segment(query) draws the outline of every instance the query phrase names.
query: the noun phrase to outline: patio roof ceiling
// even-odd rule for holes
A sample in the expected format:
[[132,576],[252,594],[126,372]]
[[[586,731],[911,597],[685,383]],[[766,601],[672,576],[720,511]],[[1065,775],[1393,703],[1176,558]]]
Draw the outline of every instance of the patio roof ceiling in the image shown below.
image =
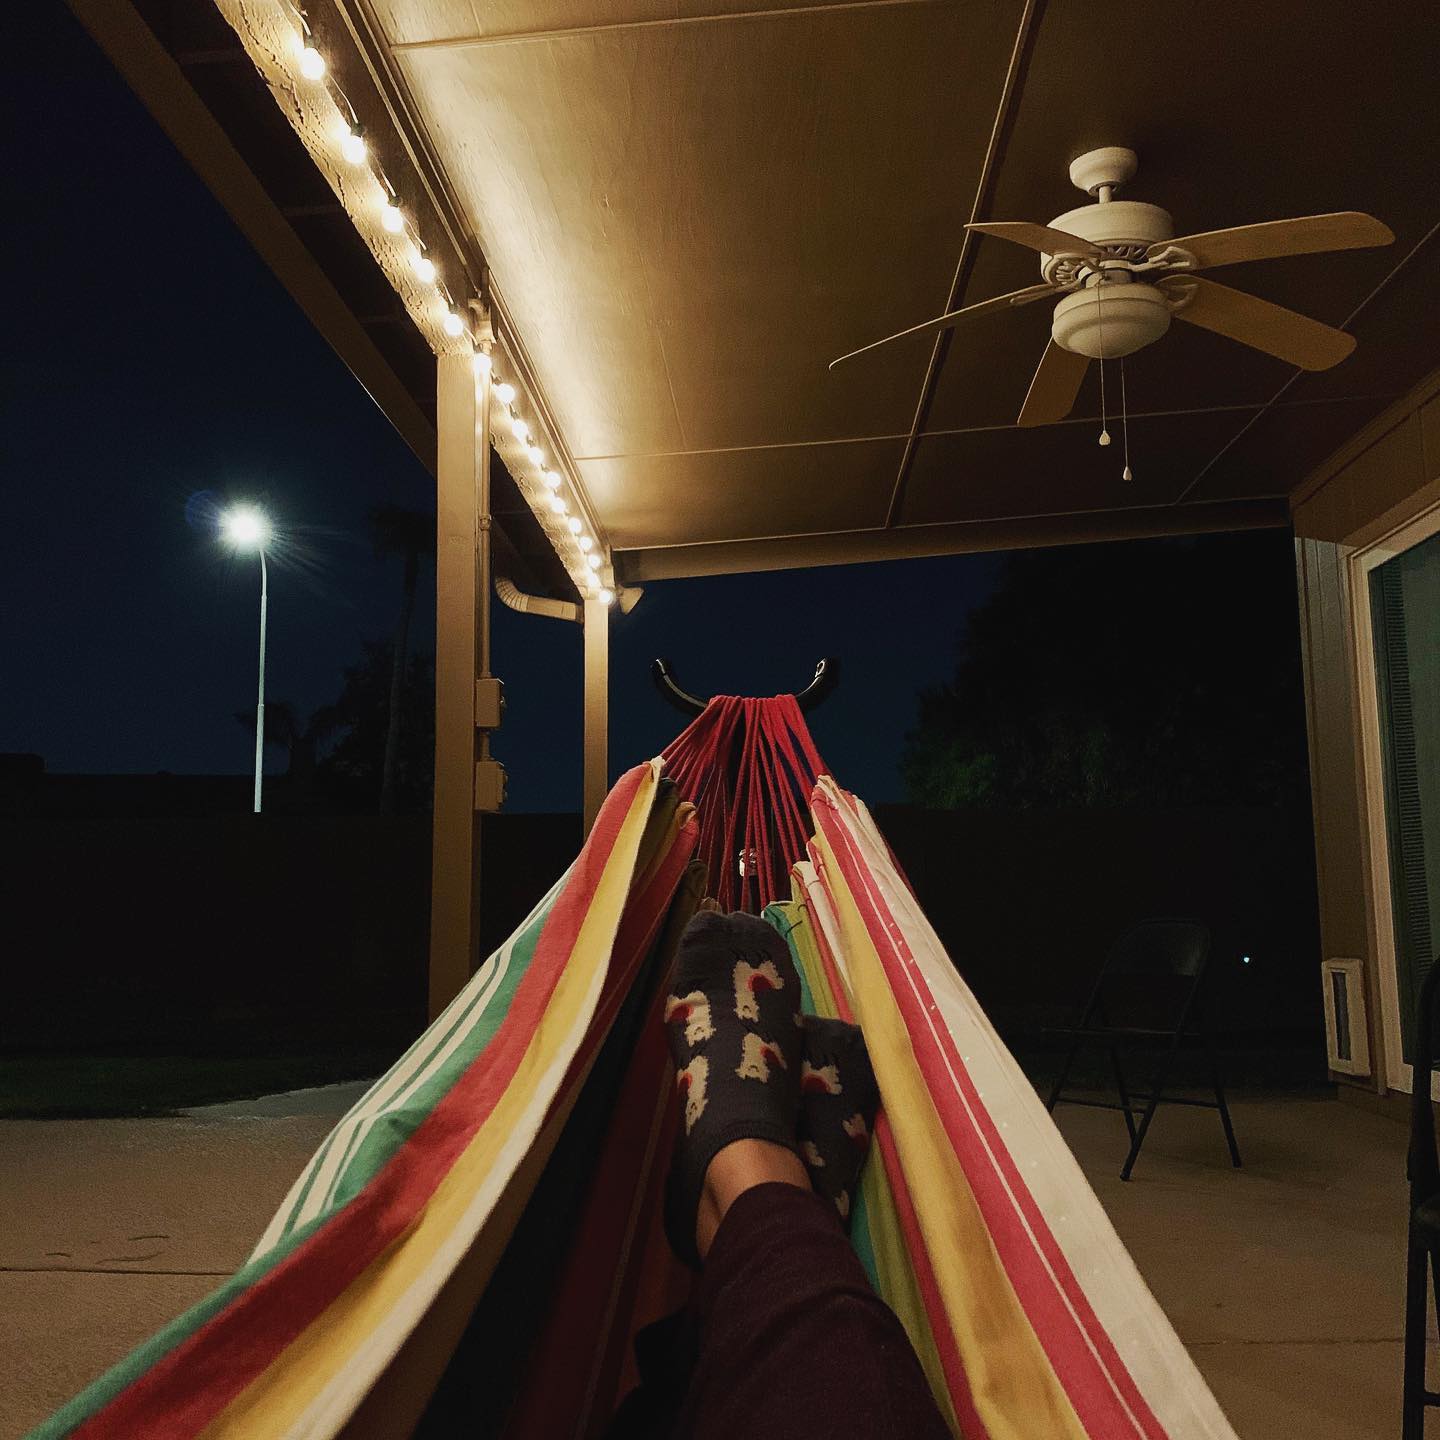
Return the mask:
[[[306,7],[320,37],[341,47],[335,74],[346,88],[372,83],[464,251],[482,262],[623,574],[630,579],[1285,521],[1285,497],[1324,456],[1435,364],[1440,245],[1425,243],[1439,220],[1440,126],[1433,99],[1440,43],[1429,7],[1392,1],[1316,11],[1298,0],[1219,0],[1183,17],[1061,0],[865,0],[761,9],[746,0],[314,0]],[[1012,245],[963,238],[971,218],[1048,219],[1082,201],[1064,173],[1075,153],[1115,142],[1138,150],[1141,171],[1126,193],[1167,207],[1181,232],[1330,210],[1366,209],[1394,229],[1394,247],[1233,267],[1225,281],[1355,332],[1360,348],[1336,370],[1313,375],[1185,325],[1126,365],[1134,483],[1122,482],[1117,448],[1098,449],[1095,366],[1070,422],[1026,431],[1013,424],[1048,333],[1048,304],[986,317],[938,341],[921,336],[829,373],[833,356],[945,309],[1035,282],[1035,258]],[[134,6],[322,263],[339,297],[382,355],[369,388],[423,452],[429,359],[339,212],[311,216],[279,180],[281,151],[304,157],[265,89],[214,34],[211,7],[138,0]],[[112,51],[94,12],[125,7],[71,0]],[[322,257],[349,245],[347,266]]]

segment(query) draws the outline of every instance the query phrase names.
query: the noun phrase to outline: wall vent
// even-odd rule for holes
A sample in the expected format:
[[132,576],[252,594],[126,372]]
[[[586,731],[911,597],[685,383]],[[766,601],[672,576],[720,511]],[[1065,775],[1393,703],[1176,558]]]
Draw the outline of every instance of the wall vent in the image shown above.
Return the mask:
[[1331,1070],[1348,1075],[1367,1076],[1371,1071],[1362,960],[1343,958],[1322,961],[1322,976],[1328,1061]]

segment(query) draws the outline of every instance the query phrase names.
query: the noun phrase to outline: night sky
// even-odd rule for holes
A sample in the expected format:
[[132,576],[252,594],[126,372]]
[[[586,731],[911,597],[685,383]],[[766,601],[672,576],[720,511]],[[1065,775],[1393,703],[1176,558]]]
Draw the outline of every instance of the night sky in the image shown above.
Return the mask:
[[[35,0],[0,19],[7,296],[2,376],[5,521],[0,530],[0,750],[37,752],[53,772],[245,773],[253,744],[233,715],[254,701],[258,576],[255,561],[226,554],[205,517],[228,499],[262,500],[288,537],[289,559],[272,567],[268,696],[307,710],[332,700],[364,640],[388,635],[400,601],[400,561],[373,556],[366,515],[379,502],[432,509],[432,481],[59,0]],[[767,694],[804,685],[822,654],[841,659],[842,686],[811,719],[818,744],[840,780],[873,802],[902,798],[897,762],[919,688],[948,678],[965,613],[990,592],[1002,562],[993,555],[654,584],[634,611],[612,623],[612,766],[616,771],[656,752],[683,722],[650,688],[649,660],[664,654],[691,691]],[[510,703],[496,749],[510,770],[510,810],[578,810],[580,785],[581,640],[578,626],[514,614],[496,604],[494,657]],[[415,643],[433,649],[434,594],[422,593]]]

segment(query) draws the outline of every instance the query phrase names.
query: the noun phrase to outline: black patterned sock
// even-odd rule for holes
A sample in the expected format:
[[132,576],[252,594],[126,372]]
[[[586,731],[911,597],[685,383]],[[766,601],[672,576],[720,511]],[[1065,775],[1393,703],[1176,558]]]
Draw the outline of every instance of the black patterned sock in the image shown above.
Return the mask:
[[838,1020],[806,1016],[805,1021],[805,1053],[802,1065],[799,1128],[800,1154],[816,1191],[833,1203],[847,1227],[855,1188],[869,1146],[874,1119],[879,1106],[879,1092],[860,1028]]
[[667,1034],[683,1105],[682,1124],[667,1192],[666,1225],[673,1249],[687,1263],[697,1264],[694,1232],[704,1174],[716,1152],[738,1139],[758,1139],[797,1149],[796,1127],[803,1048],[799,980],[785,942],[771,926],[753,915],[701,912],[693,918],[682,939],[665,1011]]

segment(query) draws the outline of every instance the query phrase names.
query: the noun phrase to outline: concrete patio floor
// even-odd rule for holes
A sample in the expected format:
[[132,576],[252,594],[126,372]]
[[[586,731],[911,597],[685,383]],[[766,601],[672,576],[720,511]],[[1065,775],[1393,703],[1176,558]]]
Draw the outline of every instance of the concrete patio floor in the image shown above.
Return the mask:
[[[1405,1132],[1391,1121],[1332,1100],[1240,1100],[1233,1108],[1246,1168],[1230,1170],[1214,1114],[1175,1107],[1161,1112],[1130,1184],[1118,1181],[1125,1132],[1115,1114],[1072,1107],[1059,1112],[1060,1123],[1139,1266],[1244,1440],[1376,1440],[1399,1435]],[[349,1086],[217,1107],[170,1119],[0,1122],[0,1175],[5,1176],[0,1225],[0,1440],[17,1437],[240,1263],[306,1157],[359,1090]]]

